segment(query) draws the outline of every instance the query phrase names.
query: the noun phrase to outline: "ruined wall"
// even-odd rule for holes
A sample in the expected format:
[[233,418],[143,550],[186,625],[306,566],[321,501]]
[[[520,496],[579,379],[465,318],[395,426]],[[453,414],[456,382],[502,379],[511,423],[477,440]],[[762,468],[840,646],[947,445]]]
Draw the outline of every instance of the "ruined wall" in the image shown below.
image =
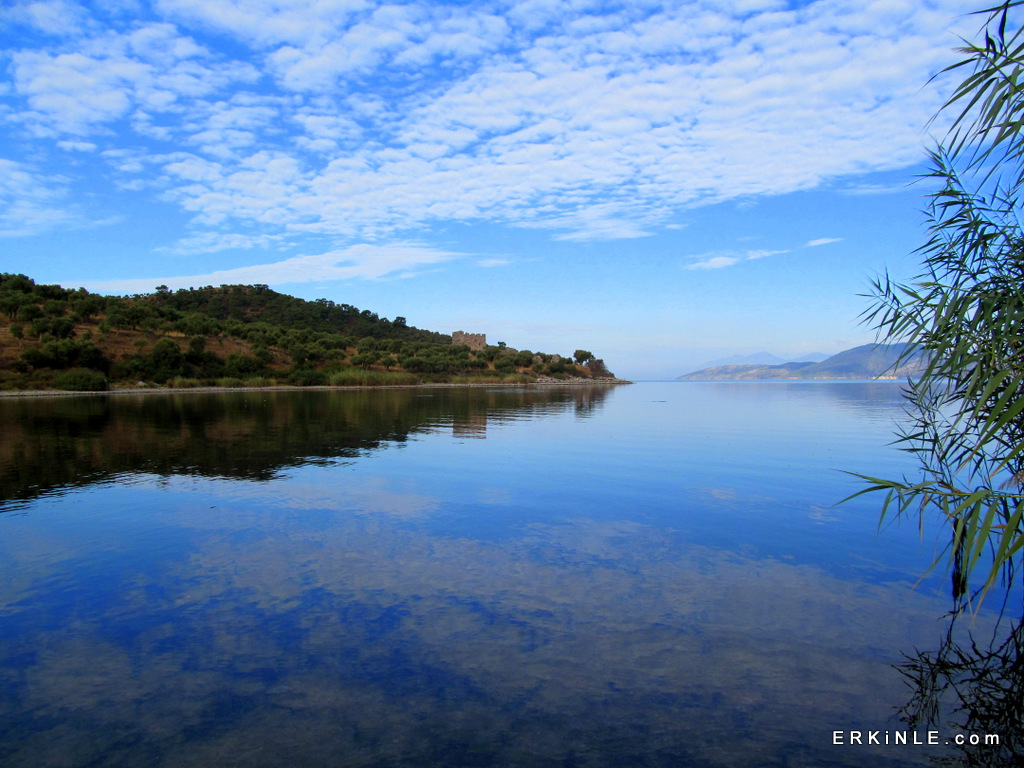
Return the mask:
[[462,331],[456,331],[452,333],[452,345],[468,345],[471,350],[478,351],[482,351],[486,345],[486,334],[476,334],[466,333]]

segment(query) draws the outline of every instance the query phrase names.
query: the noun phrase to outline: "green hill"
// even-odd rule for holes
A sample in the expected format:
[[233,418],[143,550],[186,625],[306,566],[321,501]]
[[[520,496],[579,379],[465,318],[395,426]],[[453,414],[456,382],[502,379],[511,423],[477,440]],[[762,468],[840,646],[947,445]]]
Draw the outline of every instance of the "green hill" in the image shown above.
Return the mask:
[[117,297],[37,283],[26,275],[0,274],[0,389],[46,389],[93,390],[116,386],[205,386],[414,384],[424,382],[498,381],[526,383],[543,376],[558,379],[613,379],[603,362],[584,350],[562,355],[514,349],[502,344],[473,349],[464,344],[453,344],[451,335],[411,327],[402,316],[390,320],[370,311],[324,299],[307,301],[273,291],[267,285],[229,285],[172,291],[160,285],[154,293]]
[[408,326],[404,317],[387,320],[370,311],[324,299],[308,301],[274,291],[265,285],[227,285],[218,287],[209,286],[196,289],[170,291],[162,287],[154,293],[135,297],[136,312],[147,315],[150,306],[163,315],[197,315],[224,323],[235,321],[248,324],[263,323],[273,326],[333,334],[346,334],[356,338],[400,339],[450,345],[452,336]]

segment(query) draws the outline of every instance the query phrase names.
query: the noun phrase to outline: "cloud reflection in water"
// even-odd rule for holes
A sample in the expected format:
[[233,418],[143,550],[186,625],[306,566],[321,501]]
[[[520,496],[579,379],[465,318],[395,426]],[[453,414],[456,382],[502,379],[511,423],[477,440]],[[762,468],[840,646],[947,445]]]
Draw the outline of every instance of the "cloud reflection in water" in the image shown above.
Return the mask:
[[[797,498],[792,522],[774,494],[722,475],[665,477],[656,463],[643,478],[656,498],[669,498],[674,487],[681,502],[655,515],[651,497],[628,504],[640,470],[620,463],[624,480],[594,486],[578,457],[554,466],[551,456],[575,444],[589,462],[603,449],[580,441],[610,422],[598,418],[581,422],[564,406],[551,409],[540,423],[507,418],[481,442],[442,430],[414,431],[402,448],[299,463],[239,480],[190,474],[135,474],[131,485],[112,482],[50,494],[32,502],[28,514],[1,517],[0,752],[5,765],[64,766],[101,765],[746,765],[814,763],[895,765],[926,761],[925,753],[830,750],[830,731],[847,727],[898,728],[893,708],[906,697],[892,664],[902,649],[929,643],[945,604],[909,589],[905,576],[857,580],[767,540],[726,549],[709,542],[703,532],[779,507],[778,525],[812,525],[815,532],[839,523],[808,520],[814,509]],[[641,436],[613,431],[628,447]]]

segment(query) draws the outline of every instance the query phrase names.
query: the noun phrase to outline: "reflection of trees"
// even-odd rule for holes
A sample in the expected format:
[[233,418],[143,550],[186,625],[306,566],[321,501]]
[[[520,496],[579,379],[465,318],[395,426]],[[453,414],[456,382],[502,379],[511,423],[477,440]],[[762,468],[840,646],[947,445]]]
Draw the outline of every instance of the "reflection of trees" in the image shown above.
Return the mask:
[[497,422],[554,415],[578,407],[582,397],[593,407],[606,396],[608,389],[534,388],[528,389],[439,388],[342,391],[266,391],[43,398],[0,401],[0,500],[31,499],[52,489],[100,481],[122,473],[191,474],[266,480],[285,467],[360,455],[386,444],[402,443],[414,434],[436,431],[458,424],[486,424],[489,418]]
[[[935,760],[936,764],[951,766],[1024,766],[1024,621],[1000,618],[987,640],[977,637],[983,632],[959,626],[964,614],[951,616],[945,637],[936,651],[918,652],[898,667],[913,689],[912,698],[901,710],[904,720],[914,727],[935,727],[953,746],[956,753]],[[998,735],[999,745],[985,744],[985,734]],[[958,733],[967,738],[968,743],[960,745],[953,744]],[[973,745],[969,743],[971,735],[981,736],[981,743]]]
[[575,415],[579,418],[587,418],[594,415],[601,408],[609,390],[605,388],[595,388],[587,387],[575,389]]

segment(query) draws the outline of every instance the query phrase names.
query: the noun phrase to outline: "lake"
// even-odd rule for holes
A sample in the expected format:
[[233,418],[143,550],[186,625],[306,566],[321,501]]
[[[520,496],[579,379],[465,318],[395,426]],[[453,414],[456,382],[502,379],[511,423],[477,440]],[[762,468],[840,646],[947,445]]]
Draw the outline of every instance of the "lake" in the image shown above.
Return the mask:
[[943,754],[951,732],[939,731],[940,744],[889,743],[857,745],[851,732],[909,733],[896,710],[912,695],[895,665],[918,648],[935,648],[945,634],[950,588],[943,568],[919,583],[947,534],[933,526],[921,537],[913,523],[878,528],[880,497],[835,504],[862,487],[843,470],[892,477],[914,468],[907,456],[888,445],[902,410],[898,385],[882,382],[648,382],[609,388],[436,388],[366,391],[271,391],[0,399],[0,765],[9,766],[713,766],[926,765]]

